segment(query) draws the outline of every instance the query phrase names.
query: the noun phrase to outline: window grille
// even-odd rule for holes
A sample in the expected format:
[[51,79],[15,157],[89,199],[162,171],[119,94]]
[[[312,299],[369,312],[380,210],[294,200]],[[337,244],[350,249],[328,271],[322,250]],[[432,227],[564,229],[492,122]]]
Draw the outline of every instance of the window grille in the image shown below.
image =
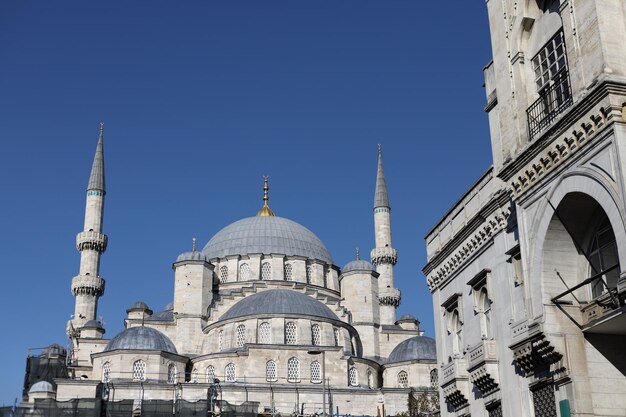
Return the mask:
[[239,268],[239,281],[245,281],[249,280],[250,272],[250,268],[249,264],[245,263],[242,263]]
[[259,327],[259,343],[264,344],[271,344],[271,327],[269,323],[267,322],[262,322]]
[[615,267],[619,265],[619,261],[615,236],[609,220],[606,217],[593,236],[588,257],[591,261],[590,269],[593,276],[604,271],[608,271],[591,284],[592,297],[596,298],[606,292],[607,288],[612,289],[616,288],[619,275],[619,268]]
[[488,417],[501,417],[503,416],[502,412],[502,408],[501,404],[498,404],[498,405],[488,410]]
[[142,360],[138,360],[133,363],[133,372],[132,379],[135,381],[145,381],[146,379],[146,363]]
[[312,334],[312,345],[318,346],[321,345],[321,330],[319,325],[318,324],[314,324],[311,328]]
[[198,371],[195,367],[192,371],[191,380],[192,383],[198,383],[199,381],[198,375]]
[[349,369],[349,385],[352,386],[357,386],[358,384],[358,375],[356,367],[352,366]]
[[554,391],[553,386],[549,384],[532,391],[533,401],[535,416],[550,417],[557,417]]
[[266,363],[266,381],[271,382],[277,381],[277,377],[276,364],[273,360],[271,360]]
[[327,282],[327,278],[328,274],[326,268],[323,273],[323,285],[326,289],[327,285],[328,287]]
[[340,346],[341,338],[341,334],[339,329],[334,329],[334,338],[335,346]]
[[307,284],[311,284],[312,280],[313,270],[311,265],[307,265],[306,268],[306,280]]
[[300,364],[298,359],[294,357],[293,357],[288,360],[288,382],[298,382],[300,378]]
[[221,266],[219,270],[220,272],[220,282],[224,283],[228,281],[228,268],[225,264],[224,266]]
[[432,388],[434,389],[438,389],[438,384],[439,386],[438,379],[438,370],[436,369],[432,369],[430,372],[430,383]]
[[374,386],[373,375],[371,370],[368,370],[367,373],[367,378],[368,388],[372,389]]
[[225,381],[228,382],[235,382],[236,380],[236,370],[235,365],[234,363],[230,363],[226,365],[225,370]]
[[285,326],[285,343],[289,345],[293,345],[297,344],[297,328],[295,323],[293,322],[287,322]]
[[109,381],[110,383],[110,377],[111,371],[110,366],[110,362],[106,362],[103,364],[102,371],[102,382],[108,383]]
[[264,262],[263,264],[262,262],[261,273],[261,279],[264,280],[269,280],[272,278],[271,275],[272,271],[271,264],[268,262]]
[[315,384],[323,382],[322,381],[321,370],[321,366],[319,362],[315,361],[311,363],[310,370],[310,375],[311,383],[315,383]]
[[218,334],[218,351],[222,351],[224,346],[223,347],[224,334],[223,330],[220,330]]
[[408,375],[406,371],[400,371],[397,376],[398,382],[398,387],[401,388],[407,388],[408,386]]
[[287,281],[292,281],[293,279],[293,268],[292,264],[285,264],[284,271],[284,279]]
[[215,382],[215,369],[212,365],[208,365],[206,369],[206,379],[207,383],[211,383],[211,384]]
[[236,347],[243,347],[245,343],[245,326],[243,325],[239,325],[236,329]]
[[177,381],[177,370],[176,366],[172,363],[171,362],[168,366],[167,383],[170,384],[175,384]]

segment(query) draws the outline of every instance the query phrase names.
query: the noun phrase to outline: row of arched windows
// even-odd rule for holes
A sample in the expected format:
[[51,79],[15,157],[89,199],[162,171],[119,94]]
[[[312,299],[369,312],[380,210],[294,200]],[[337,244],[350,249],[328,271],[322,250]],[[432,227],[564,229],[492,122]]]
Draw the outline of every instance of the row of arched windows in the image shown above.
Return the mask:
[[[286,345],[294,345],[298,344],[298,331],[296,323],[290,321],[285,324],[284,331],[284,340]],[[263,344],[272,344],[272,332],[270,322],[263,322],[259,325],[258,334],[258,343]],[[246,330],[245,325],[241,324],[235,328],[235,337],[234,346],[238,348],[244,346],[246,342]],[[322,345],[322,330],[320,324],[313,324],[311,327],[311,344],[315,346]],[[218,351],[224,350],[224,330],[218,331]],[[334,329],[334,345],[339,346],[342,341],[341,332],[339,329]]]
[[[250,265],[247,263],[241,263],[239,266],[239,273],[237,277],[237,281],[246,281],[250,279],[251,271]],[[263,262],[261,265],[261,269],[260,280],[272,280],[272,267],[270,262]],[[228,282],[229,274],[229,267],[223,264],[219,269],[219,279],[222,284]],[[284,267],[284,274],[283,276],[285,281],[292,281],[294,276],[293,271],[293,265],[288,263]],[[311,265],[307,265],[305,271],[306,283],[311,284],[313,273],[313,268]],[[323,281],[323,286],[327,288],[327,272],[324,270]]]

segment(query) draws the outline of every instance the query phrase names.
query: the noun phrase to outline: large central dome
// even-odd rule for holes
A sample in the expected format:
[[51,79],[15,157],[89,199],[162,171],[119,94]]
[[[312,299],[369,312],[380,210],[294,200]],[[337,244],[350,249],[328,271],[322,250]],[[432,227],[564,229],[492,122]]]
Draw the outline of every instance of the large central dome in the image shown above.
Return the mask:
[[227,226],[218,232],[206,245],[203,250],[208,259],[221,258],[231,255],[245,255],[255,253],[269,254],[273,253],[291,256],[303,256],[309,258],[321,260],[328,263],[332,263],[332,259],[327,249],[318,237],[312,232],[303,226],[289,219],[273,216],[257,216],[242,219]]

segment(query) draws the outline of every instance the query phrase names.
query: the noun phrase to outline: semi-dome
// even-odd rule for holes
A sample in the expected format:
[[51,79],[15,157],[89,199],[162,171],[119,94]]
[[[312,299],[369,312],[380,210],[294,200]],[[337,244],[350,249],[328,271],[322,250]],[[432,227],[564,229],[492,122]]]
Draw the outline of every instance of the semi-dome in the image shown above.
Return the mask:
[[121,349],[144,350],[152,350],[163,351],[177,354],[175,346],[169,338],[158,330],[148,327],[141,326],[139,327],[133,327],[126,329],[114,337],[105,347],[104,351],[111,351]]
[[415,336],[402,342],[395,347],[389,356],[387,363],[394,363],[417,360],[421,360],[436,361],[436,343],[434,339],[424,336]]
[[357,259],[352,261],[345,265],[342,269],[342,273],[345,273],[355,271],[368,271],[370,272],[374,270],[374,268],[371,263],[365,260]]
[[32,385],[28,392],[29,394],[36,393],[51,393],[55,392],[55,390],[53,386],[50,382],[46,381],[40,381]]
[[298,292],[290,290],[277,289],[263,291],[249,296],[238,302],[228,310],[225,314],[221,316],[220,320],[232,319],[246,316],[259,315],[301,315],[319,317],[335,320],[339,320],[335,313],[327,306],[314,298]]
[[289,256],[303,256],[309,258],[321,260],[328,263],[332,263],[332,259],[328,251],[322,242],[313,232],[301,225],[291,220],[275,216],[256,216],[239,220],[225,227],[212,237],[203,250],[208,259],[221,258],[231,255],[244,255],[253,253],[272,254],[270,253],[283,254]]

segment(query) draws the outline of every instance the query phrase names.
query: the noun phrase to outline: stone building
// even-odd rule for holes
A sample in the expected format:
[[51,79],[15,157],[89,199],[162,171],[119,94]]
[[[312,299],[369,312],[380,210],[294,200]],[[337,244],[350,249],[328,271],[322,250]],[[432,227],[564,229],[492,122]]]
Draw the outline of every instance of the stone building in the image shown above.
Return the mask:
[[626,292],[626,144],[626,3],[622,0],[553,0],[503,1],[487,0],[493,57],[484,70],[493,164],[426,235],[427,265],[423,268],[433,298],[440,377],[442,416],[626,416],[625,296]]
[[67,377],[25,387],[25,401],[37,405],[37,398],[54,398],[58,404],[76,399],[100,400],[109,411],[125,404],[132,415],[160,415],[149,411],[153,407],[174,411],[181,404],[204,404],[203,412],[221,413],[227,407],[241,405],[252,413],[312,415],[321,412],[366,415],[393,415],[407,410],[409,395],[433,394],[437,379],[435,340],[423,335],[416,318],[409,315],[395,318],[401,292],[394,287],[394,266],[398,258],[391,239],[391,213],[379,147],[374,213],[376,247],[371,252],[372,263],[358,257],[341,268],[336,265],[326,247],[314,233],[298,223],[275,215],[269,206],[267,176],[264,185],[264,205],[255,216],[242,219],[223,228],[199,250],[193,242],[192,250],[179,255],[173,264],[173,302],[157,313],[141,300],[128,308],[124,331],[106,340],[103,325],[96,320],[98,304],[105,291],[105,280],[99,275],[100,259],[109,242],[102,228],[106,192],[102,126],[87,190],[84,230],[77,235],[77,246],[81,256],[79,272],[70,287],[76,299],[73,319],[66,324],[70,342]]

